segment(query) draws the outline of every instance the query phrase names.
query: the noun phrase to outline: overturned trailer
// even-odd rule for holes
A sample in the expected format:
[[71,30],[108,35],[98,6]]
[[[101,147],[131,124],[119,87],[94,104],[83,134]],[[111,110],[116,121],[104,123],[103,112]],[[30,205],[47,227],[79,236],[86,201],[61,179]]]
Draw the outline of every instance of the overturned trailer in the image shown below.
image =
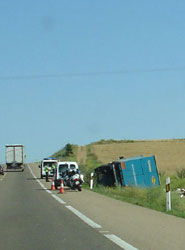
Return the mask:
[[146,157],[142,156],[137,156],[139,157],[126,158],[120,159],[110,163],[97,167],[94,171],[94,177],[96,185],[100,184],[106,186],[129,186],[148,187],[159,186],[160,184],[158,172],[156,163],[155,156],[150,156]]

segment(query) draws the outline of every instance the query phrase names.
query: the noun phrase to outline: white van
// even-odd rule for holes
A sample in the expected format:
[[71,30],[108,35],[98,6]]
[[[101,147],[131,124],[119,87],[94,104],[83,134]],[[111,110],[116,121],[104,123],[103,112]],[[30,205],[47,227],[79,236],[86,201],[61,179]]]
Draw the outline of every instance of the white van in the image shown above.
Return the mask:
[[71,170],[75,170],[79,169],[78,164],[75,162],[69,161],[67,161],[62,162],[58,162],[57,165],[56,170],[54,175],[54,179],[55,187],[56,188],[60,186],[60,180],[63,179],[67,171]]
[[46,175],[45,170],[44,170],[46,165],[48,164],[51,170],[49,172],[49,176],[51,176],[51,178],[54,174],[52,167],[53,164],[57,165],[58,161],[57,162],[56,158],[44,158],[41,162],[40,166],[39,164],[40,172],[40,177],[41,179],[45,177]]

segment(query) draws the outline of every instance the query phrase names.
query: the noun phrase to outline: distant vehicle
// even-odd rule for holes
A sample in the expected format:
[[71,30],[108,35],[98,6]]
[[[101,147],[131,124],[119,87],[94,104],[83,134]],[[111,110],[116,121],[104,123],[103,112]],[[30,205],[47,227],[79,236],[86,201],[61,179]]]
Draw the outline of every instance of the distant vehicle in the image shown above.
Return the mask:
[[148,187],[159,186],[160,182],[156,163],[155,156],[150,156],[146,157],[142,156],[138,156],[136,157],[126,158],[122,157],[118,160],[98,167],[94,169],[94,181],[96,185],[100,184],[106,186],[126,186]]
[[71,188],[72,189],[79,189],[77,190],[81,191],[81,185],[83,182],[83,176],[79,174],[79,168],[77,162],[67,161],[65,162],[59,162],[57,163],[57,167],[54,176],[54,182],[56,190],[60,185],[61,183],[61,178],[64,182],[64,186],[67,186]]
[[46,177],[45,169],[44,171],[46,165],[48,164],[51,170],[49,171],[49,175],[51,178],[54,174],[54,170],[53,172],[52,165],[54,164],[56,165],[58,161],[57,162],[56,158],[54,158],[48,157],[50,158],[45,158],[42,160],[40,166],[39,164],[40,172],[40,177],[42,180],[45,176]]
[[3,175],[4,175],[4,170],[2,166],[0,164],[0,174]]
[[10,145],[6,145],[5,156],[6,160],[6,164],[7,170],[11,169],[24,171],[24,161],[25,157],[24,150],[24,146],[20,144],[8,144]]

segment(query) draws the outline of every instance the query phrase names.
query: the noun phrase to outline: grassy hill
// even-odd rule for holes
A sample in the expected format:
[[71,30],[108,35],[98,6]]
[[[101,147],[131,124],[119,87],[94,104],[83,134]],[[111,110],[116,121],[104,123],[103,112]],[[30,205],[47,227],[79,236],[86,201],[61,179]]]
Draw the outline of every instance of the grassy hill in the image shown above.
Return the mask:
[[125,158],[135,156],[142,155],[146,156],[155,155],[158,169],[161,174],[172,175],[176,174],[177,169],[179,171],[185,167],[185,139],[173,139],[169,140],[145,140],[141,141],[131,140],[102,140],[83,146],[74,145],[70,144],[73,151],[66,153],[66,146],[62,149],[54,154],[52,156],[62,160],[73,160],[77,161],[83,171],[88,174],[96,167],[102,164],[110,162],[114,160],[118,159],[119,156],[124,156]]
[[74,145],[66,146],[61,150],[52,155],[58,159],[63,160],[73,160],[77,161],[85,177],[85,181],[89,182],[90,172],[96,167],[102,165],[100,164],[111,162],[115,160],[120,156],[129,157],[141,155],[148,156],[155,155],[159,173],[160,173],[161,186],[149,189],[147,188],[140,189],[136,187],[126,188],[107,188],[102,186],[93,188],[93,191],[110,196],[110,197],[157,210],[162,212],[166,212],[166,203],[165,182],[166,176],[171,176],[171,187],[172,211],[166,213],[185,218],[185,213],[184,209],[185,205],[185,200],[181,198],[176,190],[185,187],[185,139],[175,139],[171,140],[148,140],[143,141],[125,140],[103,140],[83,146]]

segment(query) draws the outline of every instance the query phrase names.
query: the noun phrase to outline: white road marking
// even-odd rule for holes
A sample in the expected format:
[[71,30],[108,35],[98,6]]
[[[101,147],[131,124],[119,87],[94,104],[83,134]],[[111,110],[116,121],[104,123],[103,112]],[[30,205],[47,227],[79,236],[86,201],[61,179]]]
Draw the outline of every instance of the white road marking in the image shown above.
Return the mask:
[[62,204],[66,204],[66,202],[65,202],[60,198],[54,194],[52,194],[52,197],[58,201],[58,202]]
[[84,215],[76,209],[71,206],[66,206],[66,208],[67,208],[76,215],[87,224],[92,227],[95,228],[102,228],[101,226],[90,219]]
[[29,165],[28,166],[28,167],[31,173],[36,180],[45,191],[46,189],[46,193],[47,191],[50,195],[51,194],[53,193],[45,187],[40,181],[40,179],[39,181],[33,172]]
[[4,175],[2,175],[2,179],[0,179],[0,181],[3,181],[7,173],[4,173]]
[[[108,239],[116,244],[120,247],[125,250],[138,250],[138,249],[129,244],[125,241],[113,234],[109,234],[108,235],[109,231],[98,231],[101,233]],[[98,229],[98,228],[102,228],[102,226],[96,223],[80,212],[76,209],[69,205],[64,206],[67,208],[76,215],[87,224],[93,228]],[[62,204],[66,204],[67,203],[60,198],[54,194],[43,185],[37,178],[33,172],[30,166],[28,164],[28,167],[31,173],[36,180],[44,190],[50,194],[55,199],[60,203]]]
[[104,236],[119,246],[125,250],[138,250],[138,249],[129,244],[125,241],[116,236],[117,235],[111,234],[104,234]]
[[28,167],[31,173],[35,179],[37,178],[33,172],[30,166],[28,164]]
[[46,192],[49,192],[47,193],[52,194],[52,192],[50,190],[46,189],[45,188]]
[[38,180],[37,180],[41,187],[44,189],[46,187]]

